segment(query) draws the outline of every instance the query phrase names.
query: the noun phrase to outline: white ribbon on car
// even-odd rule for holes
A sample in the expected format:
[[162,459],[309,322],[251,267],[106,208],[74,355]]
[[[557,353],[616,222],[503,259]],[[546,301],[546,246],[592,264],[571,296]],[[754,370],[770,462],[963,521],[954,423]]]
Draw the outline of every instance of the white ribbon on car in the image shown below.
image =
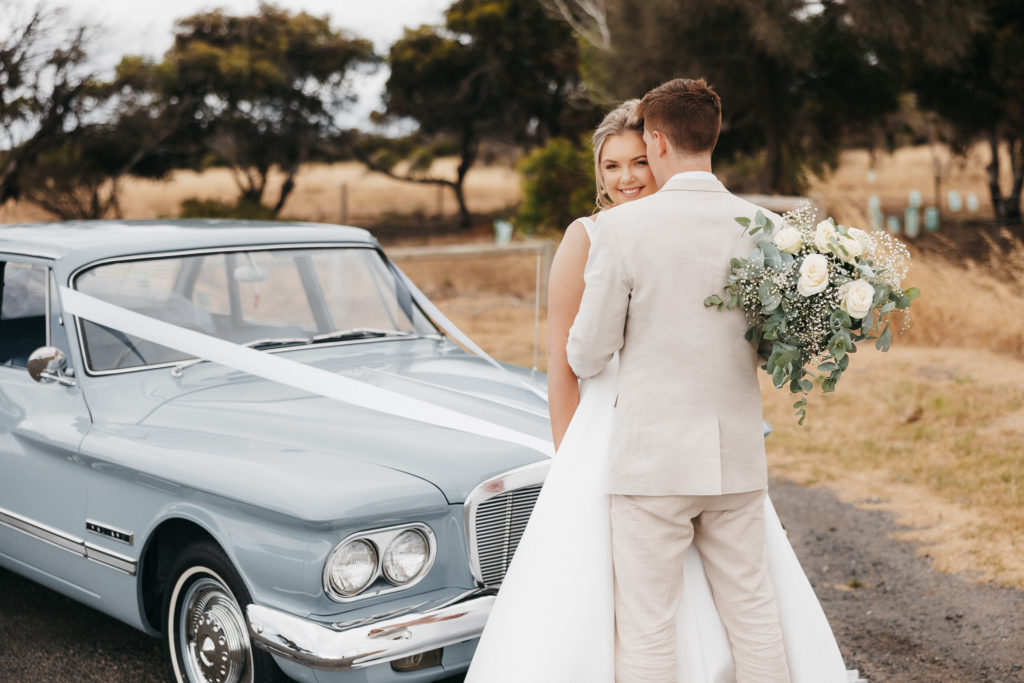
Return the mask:
[[431,318],[450,336],[498,369],[508,374],[534,394],[546,401],[548,397],[546,392],[518,377],[489,355],[466,335],[432,303],[429,299],[398,267],[394,265],[394,271],[408,290],[414,300],[427,315]]
[[365,382],[338,375],[315,367],[253,349],[149,317],[66,287],[60,287],[60,294],[65,312],[106,327],[288,386],[360,407],[436,426],[482,436],[527,447],[549,456],[553,455],[552,442]]

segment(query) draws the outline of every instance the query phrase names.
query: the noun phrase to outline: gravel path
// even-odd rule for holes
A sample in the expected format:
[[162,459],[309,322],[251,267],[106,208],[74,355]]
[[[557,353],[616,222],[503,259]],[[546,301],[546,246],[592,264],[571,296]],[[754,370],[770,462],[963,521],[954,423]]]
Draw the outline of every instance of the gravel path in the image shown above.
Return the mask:
[[[1024,591],[972,583],[962,577],[941,574],[932,568],[928,559],[916,556],[913,544],[888,538],[898,528],[887,512],[860,509],[838,501],[828,490],[803,488],[778,479],[772,483],[772,497],[794,546],[832,624],[848,667],[857,668],[872,683],[974,682],[979,681],[1024,682]],[[164,680],[158,641],[5,570],[0,570],[0,681],[144,683]]]
[[859,509],[839,501],[828,490],[803,488],[778,479],[772,482],[771,495],[792,543],[829,618],[848,667],[857,669],[871,682],[903,683],[1001,681],[1024,681],[1024,590],[972,583],[963,576],[943,574],[933,569],[929,559],[917,555],[913,544],[888,537],[900,528],[885,511]]

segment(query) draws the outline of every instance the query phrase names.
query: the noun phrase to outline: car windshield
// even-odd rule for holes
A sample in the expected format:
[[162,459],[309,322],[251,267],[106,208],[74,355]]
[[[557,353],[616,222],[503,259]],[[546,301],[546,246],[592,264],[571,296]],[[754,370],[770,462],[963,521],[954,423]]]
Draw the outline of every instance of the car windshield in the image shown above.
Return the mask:
[[[380,254],[374,248],[346,247],[342,248],[287,248],[195,254],[110,262],[87,269],[76,277],[74,284],[79,291],[159,320],[250,347],[264,349],[438,333],[412,301],[408,290],[398,282]],[[190,359],[191,355],[83,320],[82,331],[89,369],[98,372],[177,363]]]

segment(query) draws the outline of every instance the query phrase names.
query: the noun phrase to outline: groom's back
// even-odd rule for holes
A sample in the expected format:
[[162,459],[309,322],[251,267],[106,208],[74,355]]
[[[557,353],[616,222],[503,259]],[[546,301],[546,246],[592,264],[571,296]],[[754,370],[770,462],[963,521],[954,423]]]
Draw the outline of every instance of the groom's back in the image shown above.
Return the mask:
[[727,192],[716,179],[675,177],[656,195],[615,208],[598,218],[598,239],[614,238],[631,287],[620,359],[618,394],[613,425],[610,492],[643,495],[713,495],[762,489],[766,484],[761,405],[756,373],[756,352],[743,336],[748,326],[741,311],[706,308],[702,302],[709,294],[722,293],[732,257],[747,257],[754,243],[734,217],[753,217],[757,207]]

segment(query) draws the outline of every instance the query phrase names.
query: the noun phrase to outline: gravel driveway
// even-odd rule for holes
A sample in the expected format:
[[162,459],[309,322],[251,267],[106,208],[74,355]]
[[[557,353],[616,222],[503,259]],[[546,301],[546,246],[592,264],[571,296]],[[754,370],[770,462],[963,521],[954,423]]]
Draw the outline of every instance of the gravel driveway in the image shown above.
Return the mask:
[[[945,575],[933,570],[928,559],[916,556],[913,544],[888,538],[898,527],[887,512],[861,510],[839,501],[827,490],[801,487],[782,481],[773,481],[771,492],[780,517],[831,621],[848,666],[859,670],[869,681],[893,683],[1024,681],[1024,591],[972,583],[962,577]],[[5,570],[0,570],[0,681],[141,683],[164,680],[158,641]]]

